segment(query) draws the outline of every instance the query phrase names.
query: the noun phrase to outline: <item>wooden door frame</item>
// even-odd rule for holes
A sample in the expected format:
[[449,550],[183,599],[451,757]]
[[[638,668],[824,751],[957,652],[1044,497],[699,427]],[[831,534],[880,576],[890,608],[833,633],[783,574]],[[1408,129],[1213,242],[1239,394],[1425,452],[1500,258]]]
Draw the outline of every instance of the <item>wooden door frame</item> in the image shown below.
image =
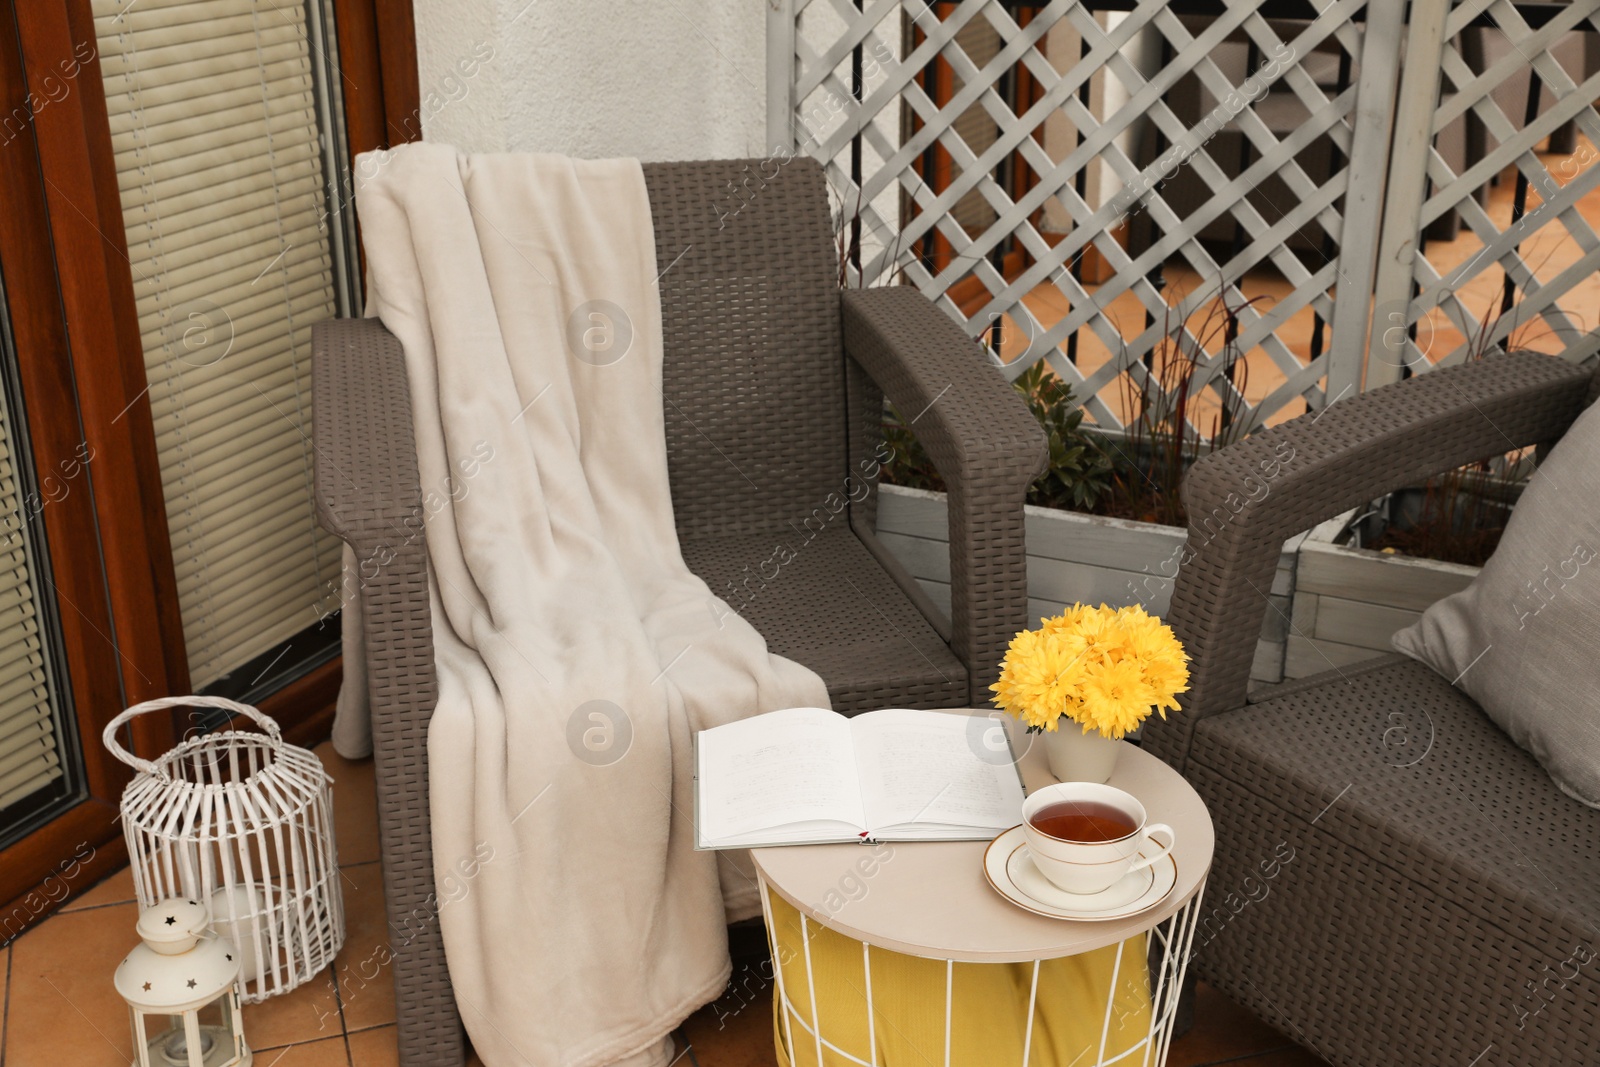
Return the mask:
[[[52,588],[66,666],[67,692],[82,751],[86,798],[0,853],[0,939],[8,939],[125,859],[116,818],[120,793],[130,774],[99,745],[99,732],[125,704],[172,684],[157,566],[129,564],[150,542],[142,501],[152,487],[137,474],[138,411],[117,418],[128,383],[115,364],[74,359],[75,355],[113,356],[117,309],[94,305],[88,290],[107,269],[92,215],[75,214],[70,224],[60,215],[81,204],[94,211],[92,189],[71,197],[42,164],[47,151],[57,151],[81,115],[85,87],[99,85],[91,33],[88,49],[77,47],[60,8],[0,0],[0,111],[9,116],[33,114],[0,142],[0,184],[9,208],[0,219],[0,272],[4,273],[26,432],[36,474],[64,474],[63,493],[38,511],[51,564],[45,580]],[[146,597],[130,640],[121,640],[134,597]],[[158,723],[140,729],[140,745],[163,743]]]
[[[127,861],[117,817],[119,796],[131,773],[100,745],[100,730],[126,705],[191,688],[135,298],[90,0],[0,0],[0,118],[0,185],[11,208],[0,216],[0,269],[7,283],[29,437],[37,470],[53,471],[81,447],[92,457],[74,475],[82,484],[42,510],[88,794],[82,802],[0,852],[0,945]],[[329,0],[335,18],[347,138],[351,155],[420,138],[420,105],[411,0]],[[336,658],[260,702],[262,710],[285,722],[289,740],[309,746],[326,738],[342,673]],[[152,715],[137,719],[131,731],[134,750],[148,759],[168,750],[178,737],[171,718]]]
[[418,66],[412,0],[331,0],[337,29],[347,134],[352,157],[361,152],[421,140],[421,111]]
[[[32,125],[46,200],[44,215],[51,241],[83,436],[96,455],[89,468],[111,615],[110,637],[117,645],[124,701],[132,703],[187,690],[189,678],[139,327],[94,29],[89,0],[62,3],[16,3],[15,12],[28,89],[37,101],[51,98],[47,79],[79,60],[78,74],[64,98],[36,109]],[[146,756],[170,748],[173,736],[168,724],[153,716],[135,726],[134,742]]]

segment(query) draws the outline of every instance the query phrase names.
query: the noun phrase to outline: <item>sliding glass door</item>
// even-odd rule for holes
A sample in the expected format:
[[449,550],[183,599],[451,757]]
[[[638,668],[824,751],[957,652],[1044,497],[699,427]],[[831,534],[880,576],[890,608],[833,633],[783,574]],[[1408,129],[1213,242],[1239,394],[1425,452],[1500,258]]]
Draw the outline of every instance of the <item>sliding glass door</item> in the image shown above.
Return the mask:
[[[0,945],[125,860],[116,808],[130,771],[107,755],[99,734],[122,707],[151,698],[203,691],[247,700],[277,718],[290,739],[313,744],[325,735],[338,685],[338,543],[318,528],[311,505],[310,328],[319,321],[360,312],[349,180],[351,154],[411,138],[417,128],[416,63],[408,0],[0,0],[0,523]],[[156,757],[190,730],[216,727],[212,719],[141,716],[127,741],[140,756]]]
[[59,469],[38,470],[32,460],[9,316],[0,312],[0,848],[15,841],[75,800],[83,784],[83,768],[73,720],[67,713],[72,704],[63,667],[60,631],[42,518],[45,509],[84,485],[84,466],[93,458],[86,449]]

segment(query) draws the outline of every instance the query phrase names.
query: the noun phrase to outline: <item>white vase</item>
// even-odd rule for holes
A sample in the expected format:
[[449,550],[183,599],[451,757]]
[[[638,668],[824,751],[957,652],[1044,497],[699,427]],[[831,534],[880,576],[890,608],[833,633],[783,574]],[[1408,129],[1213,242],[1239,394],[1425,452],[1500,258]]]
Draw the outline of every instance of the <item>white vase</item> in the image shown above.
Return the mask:
[[1120,739],[1106,737],[1096,730],[1084,733],[1078,723],[1063,721],[1056,731],[1042,733],[1050,771],[1059,781],[1105,783],[1113,772],[1122,744]]

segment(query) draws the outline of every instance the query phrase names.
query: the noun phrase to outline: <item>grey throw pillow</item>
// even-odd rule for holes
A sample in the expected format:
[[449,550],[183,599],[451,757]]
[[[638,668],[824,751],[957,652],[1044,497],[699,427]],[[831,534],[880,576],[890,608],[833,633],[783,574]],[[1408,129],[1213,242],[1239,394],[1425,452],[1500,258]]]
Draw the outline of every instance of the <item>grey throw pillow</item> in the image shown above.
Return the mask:
[[1597,404],[1580,417],[1532,477],[1492,558],[1469,587],[1432,605],[1414,625],[1394,634],[1395,649],[1429,666],[1474,699],[1500,728],[1537,759],[1563,791],[1588,805],[1600,807],[1600,408]]

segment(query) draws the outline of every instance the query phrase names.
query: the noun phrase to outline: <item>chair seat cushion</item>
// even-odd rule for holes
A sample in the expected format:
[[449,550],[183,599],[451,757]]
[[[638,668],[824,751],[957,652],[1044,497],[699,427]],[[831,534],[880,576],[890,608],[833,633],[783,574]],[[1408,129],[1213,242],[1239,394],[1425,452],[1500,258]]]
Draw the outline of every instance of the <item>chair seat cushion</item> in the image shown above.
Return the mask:
[[1531,756],[1498,729],[1472,700],[1420,663],[1394,655],[1272,689],[1250,707],[1205,718],[1197,726],[1191,759],[1424,887],[1536,946],[1580,938],[1592,944],[1600,925],[1600,813],[1564,794]]
[[964,667],[918,609],[843,522],[792,548],[797,536],[775,533],[704,536],[681,541],[684,560],[732,609],[750,622],[766,639],[770,650],[815,670],[826,683],[835,709],[847,714],[886,707],[961,707],[967,703],[968,677]]

